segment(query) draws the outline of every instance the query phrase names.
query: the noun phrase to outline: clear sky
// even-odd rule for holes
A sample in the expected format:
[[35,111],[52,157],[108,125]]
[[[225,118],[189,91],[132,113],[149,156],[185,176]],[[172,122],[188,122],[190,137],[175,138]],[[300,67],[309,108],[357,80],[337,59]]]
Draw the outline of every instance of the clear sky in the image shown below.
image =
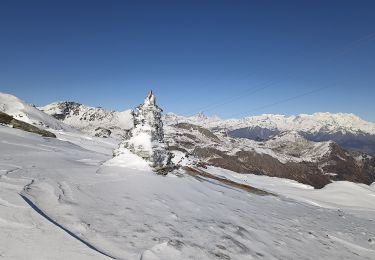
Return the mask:
[[278,1],[263,0],[255,1],[108,1],[74,1],[0,0],[0,91],[13,94],[31,103],[42,105],[59,100],[74,100],[88,105],[120,110],[131,108],[142,101],[148,89],[153,89],[161,106],[167,112],[189,115],[202,111],[209,115],[218,115],[222,117],[239,117],[267,113],[290,114],[321,112],[351,112],[375,123],[375,1],[314,0]]

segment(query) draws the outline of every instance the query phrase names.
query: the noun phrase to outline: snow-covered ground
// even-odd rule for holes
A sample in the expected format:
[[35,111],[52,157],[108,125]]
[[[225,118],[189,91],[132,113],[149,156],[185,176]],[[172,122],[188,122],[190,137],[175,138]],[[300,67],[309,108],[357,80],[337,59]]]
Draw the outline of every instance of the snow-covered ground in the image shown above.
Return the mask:
[[373,203],[374,187],[340,182],[329,185],[321,191],[315,191],[310,187],[286,180],[261,176],[241,175],[215,168],[208,168],[209,172],[272,191],[280,196],[260,196],[204,178],[197,178],[181,173],[158,176],[146,168],[135,169],[125,163],[120,167],[105,162],[112,158],[112,150],[117,144],[114,140],[90,137],[76,132],[54,131],[59,139],[45,138],[0,125],[0,256],[5,259],[108,259],[112,258],[125,259],[292,259],[375,259],[375,222],[371,214],[375,208]]
[[[71,143],[42,137],[32,134],[6,127],[0,126],[0,225],[1,229],[0,236],[0,259],[7,259],[107,259],[105,257],[84,245],[56,226],[42,217],[24,201],[19,194],[23,192],[23,189],[32,183],[34,178],[39,180],[36,176],[43,173],[48,176],[50,171],[58,167],[54,160],[50,160],[50,158],[64,158],[65,153],[71,157],[76,153],[83,155],[86,151],[79,147]],[[76,141],[80,138],[76,137]],[[65,171],[69,171],[68,167]]]
[[209,166],[205,171],[216,176],[223,177],[232,181],[243,184],[247,184],[257,188],[300,201],[320,207],[343,210],[362,217],[366,217],[375,222],[375,183],[369,186],[369,185],[344,181],[333,182],[320,189],[315,189],[311,186],[307,185],[291,180],[265,176],[261,176],[250,174],[241,174],[221,168]]

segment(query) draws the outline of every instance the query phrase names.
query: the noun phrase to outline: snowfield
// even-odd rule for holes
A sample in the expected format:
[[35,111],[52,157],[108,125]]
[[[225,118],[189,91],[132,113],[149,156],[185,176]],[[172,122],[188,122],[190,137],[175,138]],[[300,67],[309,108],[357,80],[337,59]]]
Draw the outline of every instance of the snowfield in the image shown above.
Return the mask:
[[346,181],[340,181],[329,184],[321,189],[315,189],[311,186],[299,183],[292,180],[276,178],[276,177],[261,176],[250,174],[240,174],[221,168],[210,166],[206,169],[203,169],[208,173],[243,184],[247,184],[260,189],[278,194],[285,197],[297,200],[321,207],[327,208],[344,210],[351,213],[362,217],[367,213],[369,219],[375,220],[375,183],[369,186],[364,184],[355,183]]
[[45,138],[0,125],[0,257],[7,259],[179,259],[375,259],[374,186],[359,185],[345,182],[336,182],[319,191],[292,181],[262,176],[242,175],[216,168],[207,168],[209,173],[267,190],[275,195],[262,196],[203,177],[193,177],[181,171],[165,176],[156,175],[134,158],[124,156],[118,163],[110,159],[118,141],[87,136],[81,133],[55,130],[58,139]]

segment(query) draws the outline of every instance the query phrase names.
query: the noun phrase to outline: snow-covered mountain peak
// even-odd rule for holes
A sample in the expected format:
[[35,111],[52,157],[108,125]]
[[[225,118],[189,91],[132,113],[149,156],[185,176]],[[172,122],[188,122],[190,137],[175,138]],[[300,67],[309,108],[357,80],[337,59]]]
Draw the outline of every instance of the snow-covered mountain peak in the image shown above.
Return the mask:
[[99,107],[94,107],[86,106],[76,102],[64,101],[66,102],[55,102],[39,108],[46,113],[76,128],[93,135],[107,137],[111,135],[115,137],[120,137],[124,135],[124,131],[133,127],[133,119],[131,114],[131,110],[128,110],[120,112],[109,110]]
[[38,108],[46,113],[50,114],[64,114],[71,110],[75,109],[81,106],[82,104],[72,101],[57,101],[59,102],[54,102],[45,106],[41,107],[38,107]]
[[197,113],[197,114],[192,117],[194,117],[198,119],[208,120],[207,119],[209,118],[202,112],[201,112]]
[[145,98],[144,102],[144,106],[155,106],[156,104],[156,99],[152,91],[153,90],[150,90]]

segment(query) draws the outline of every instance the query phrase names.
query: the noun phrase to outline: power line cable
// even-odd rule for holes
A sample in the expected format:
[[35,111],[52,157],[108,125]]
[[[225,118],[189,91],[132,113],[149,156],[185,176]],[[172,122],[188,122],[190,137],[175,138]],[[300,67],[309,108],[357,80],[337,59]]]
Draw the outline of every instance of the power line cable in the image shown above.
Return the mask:
[[[211,104],[198,111],[199,112],[209,111],[235,101],[256,93],[260,91],[270,87],[279,81],[274,80],[272,81],[271,81],[265,86],[258,88],[255,89],[251,88],[246,90],[240,95],[223,99],[223,101],[214,103]],[[375,32],[367,35],[361,38],[350,43],[343,47],[338,49],[336,53],[331,58],[326,60],[328,64],[335,60],[335,58],[339,57],[347,53],[351,50],[356,48],[375,39]],[[291,72],[290,72],[287,77],[288,78],[292,77],[292,76],[296,77],[296,75]]]
[[234,114],[231,115],[231,117],[234,116],[242,115],[261,110],[267,108],[284,103],[309,95],[325,90],[331,87],[327,86],[324,86],[326,87],[322,87],[318,88],[290,97],[265,105],[249,110],[248,111]]

